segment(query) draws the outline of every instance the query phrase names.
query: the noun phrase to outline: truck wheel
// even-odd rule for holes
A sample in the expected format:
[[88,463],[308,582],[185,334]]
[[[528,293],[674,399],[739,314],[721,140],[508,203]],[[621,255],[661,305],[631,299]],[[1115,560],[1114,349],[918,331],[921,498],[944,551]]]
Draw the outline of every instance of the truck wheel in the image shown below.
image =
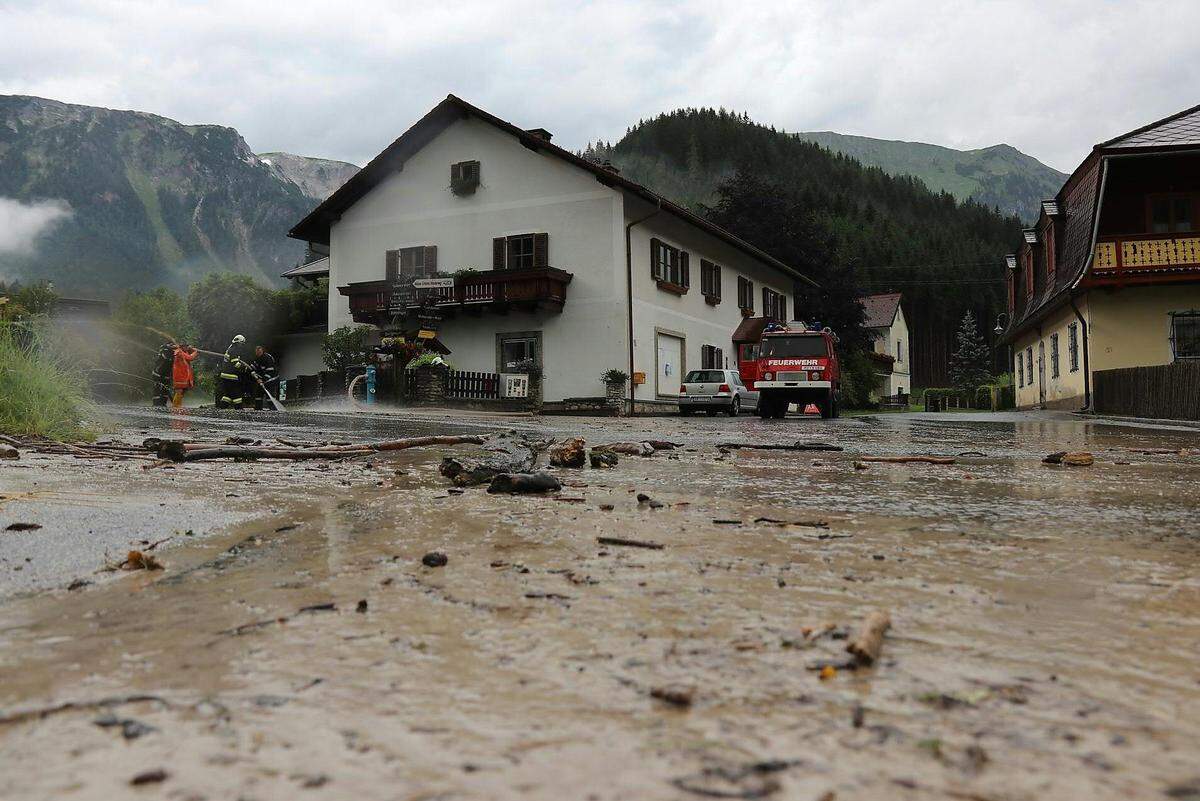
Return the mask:
[[836,395],[831,391],[828,403],[830,408],[830,417],[835,419],[839,417],[839,404]]
[[762,419],[768,419],[772,416],[773,406],[772,399],[766,396],[760,395],[756,410],[757,415]]

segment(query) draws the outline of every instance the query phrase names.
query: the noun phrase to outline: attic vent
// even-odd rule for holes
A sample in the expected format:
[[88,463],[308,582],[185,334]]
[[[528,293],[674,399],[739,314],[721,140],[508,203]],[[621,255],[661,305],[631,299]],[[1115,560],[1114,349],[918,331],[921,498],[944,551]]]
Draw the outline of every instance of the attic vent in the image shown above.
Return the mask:
[[455,195],[464,196],[474,194],[480,183],[480,162],[475,160],[456,163],[451,165],[451,177],[450,188]]
[[534,128],[526,130],[526,132],[535,136],[549,143],[552,140],[553,134],[545,129],[543,128]]
[[1027,228],[1023,230],[1023,237],[1026,244],[1037,244],[1038,240],[1038,234],[1035,228]]
[[1044,213],[1050,217],[1058,216],[1060,212],[1060,208],[1057,200],[1044,200],[1041,205]]

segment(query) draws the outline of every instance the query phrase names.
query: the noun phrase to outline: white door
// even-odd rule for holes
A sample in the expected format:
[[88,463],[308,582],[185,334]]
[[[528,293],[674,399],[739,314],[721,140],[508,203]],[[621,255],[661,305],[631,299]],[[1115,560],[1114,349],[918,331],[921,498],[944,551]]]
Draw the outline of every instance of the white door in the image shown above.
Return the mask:
[[657,360],[656,395],[678,396],[680,392],[683,365],[684,339],[659,332],[656,336]]

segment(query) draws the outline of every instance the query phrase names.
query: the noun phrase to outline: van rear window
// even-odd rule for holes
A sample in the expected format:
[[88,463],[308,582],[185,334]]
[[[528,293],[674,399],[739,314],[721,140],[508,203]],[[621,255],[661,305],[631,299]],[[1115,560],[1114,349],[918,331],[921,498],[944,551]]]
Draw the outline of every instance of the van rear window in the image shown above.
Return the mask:
[[762,340],[760,356],[770,358],[816,358],[828,356],[825,338],[818,335],[786,336],[766,337]]

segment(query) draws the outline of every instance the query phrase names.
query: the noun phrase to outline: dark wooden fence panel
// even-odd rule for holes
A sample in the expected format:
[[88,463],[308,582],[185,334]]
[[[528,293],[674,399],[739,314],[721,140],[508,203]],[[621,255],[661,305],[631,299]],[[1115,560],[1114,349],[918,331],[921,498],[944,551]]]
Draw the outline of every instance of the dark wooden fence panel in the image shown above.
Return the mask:
[[484,399],[499,398],[500,390],[499,376],[494,373],[459,371],[451,371],[447,374],[446,397],[453,398]]
[[1093,375],[1093,405],[1097,413],[1153,418],[1200,420],[1200,362],[1185,361],[1161,366],[1127,368],[1098,371]]

